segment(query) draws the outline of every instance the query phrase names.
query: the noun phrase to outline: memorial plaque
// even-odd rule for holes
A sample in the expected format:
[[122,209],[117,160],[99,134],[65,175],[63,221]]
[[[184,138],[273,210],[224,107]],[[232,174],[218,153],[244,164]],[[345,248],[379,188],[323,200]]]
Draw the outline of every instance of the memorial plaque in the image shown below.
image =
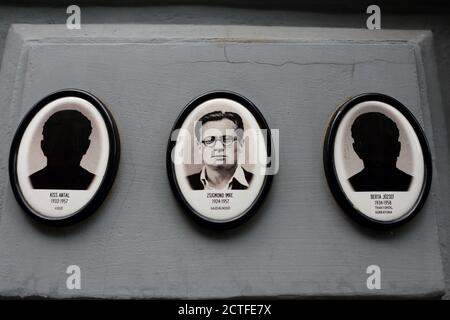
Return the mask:
[[221,91],[208,93],[195,99],[183,110],[172,131],[167,154],[167,169],[173,190],[188,211],[201,220],[219,226],[230,226],[242,221],[255,211],[269,188],[272,176],[269,174],[271,134],[266,122],[256,106],[243,96],[231,92]]
[[33,107],[25,117],[16,132],[10,151],[10,175],[11,185],[16,198],[24,210],[32,216],[40,220],[55,224],[64,224],[76,221],[93,212],[105,198],[113,182],[118,167],[119,157],[119,137],[113,118],[104,105],[92,95],[84,91],[71,89],[56,92],[44,98]]
[[370,93],[354,97],[341,106],[332,117],[326,136],[324,148],[324,164],[329,185],[334,196],[343,209],[358,220],[380,226],[391,226],[400,224],[410,219],[419,211],[426,199],[430,188],[432,174],[431,157],[425,135],[416,119],[408,109],[394,98],[382,94]]

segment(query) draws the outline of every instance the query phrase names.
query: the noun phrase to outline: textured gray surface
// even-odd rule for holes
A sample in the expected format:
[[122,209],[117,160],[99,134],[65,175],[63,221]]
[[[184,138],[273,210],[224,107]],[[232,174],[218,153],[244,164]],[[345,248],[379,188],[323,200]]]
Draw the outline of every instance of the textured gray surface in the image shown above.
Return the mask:
[[[420,215],[403,227],[389,232],[373,231],[355,224],[338,208],[327,187],[321,164],[322,139],[328,118],[338,105],[349,96],[368,91],[376,91],[392,95],[407,105],[423,125],[435,155],[436,177],[443,166],[442,150],[434,151],[435,142],[434,133],[442,130],[440,101],[433,61],[430,33],[415,31],[390,31],[374,32],[344,29],[330,30],[323,29],[167,26],[83,26],[82,32],[69,32],[62,26],[32,26],[18,25],[11,31],[4,55],[0,83],[2,122],[1,154],[2,164],[0,227],[0,294],[5,295],[21,295],[113,297],[183,297],[376,295],[389,296],[438,296],[443,293],[444,285],[435,216],[442,208],[440,178],[435,179],[429,200]],[[281,128],[280,172],[276,177],[269,196],[257,216],[240,228],[222,233],[209,232],[192,223],[176,204],[165,175],[165,150],[170,128],[182,107],[195,96],[212,89],[228,89],[244,94],[260,108],[272,128]],[[77,226],[58,230],[45,227],[30,220],[21,212],[8,186],[5,164],[11,135],[22,117],[37,100],[52,91],[68,87],[89,90],[103,100],[115,116],[121,135],[123,154],[118,176],[109,198],[96,214]],[[82,290],[74,292],[65,288],[66,266],[77,263],[82,269]],[[366,266],[377,263],[382,269],[382,291],[369,291],[366,287]]]

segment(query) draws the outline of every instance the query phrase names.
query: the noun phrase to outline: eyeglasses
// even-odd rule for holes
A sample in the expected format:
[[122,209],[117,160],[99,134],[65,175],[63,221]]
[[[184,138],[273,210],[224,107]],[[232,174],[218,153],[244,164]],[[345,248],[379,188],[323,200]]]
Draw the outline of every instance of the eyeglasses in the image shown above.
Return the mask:
[[205,146],[210,147],[214,146],[217,141],[221,141],[222,144],[226,146],[230,145],[234,142],[237,141],[237,136],[228,135],[225,135],[221,136],[209,136],[205,138],[202,142]]

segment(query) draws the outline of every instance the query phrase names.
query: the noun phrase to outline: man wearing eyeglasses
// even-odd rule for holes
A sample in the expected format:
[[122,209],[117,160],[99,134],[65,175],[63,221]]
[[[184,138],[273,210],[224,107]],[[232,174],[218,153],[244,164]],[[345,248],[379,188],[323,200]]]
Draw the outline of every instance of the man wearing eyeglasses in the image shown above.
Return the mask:
[[207,114],[200,118],[195,125],[195,133],[197,141],[197,145],[202,155],[202,159],[204,164],[201,171],[195,174],[189,175],[187,178],[193,190],[244,190],[248,188],[253,176],[253,174],[242,167],[238,162],[238,156],[243,144],[243,135],[244,127],[242,119],[237,113],[231,112],[214,111]]

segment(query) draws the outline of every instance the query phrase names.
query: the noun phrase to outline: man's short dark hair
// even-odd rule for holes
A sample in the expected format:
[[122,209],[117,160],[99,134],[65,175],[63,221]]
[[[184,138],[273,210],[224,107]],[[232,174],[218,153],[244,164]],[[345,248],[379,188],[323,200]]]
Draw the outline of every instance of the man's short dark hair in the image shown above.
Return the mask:
[[242,139],[244,127],[242,119],[237,113],[231,112],[215,111],[208,113],[201,117],[195,124],[195,134],[199,142],[201,138],[201,129],[202,125],[208,122],[213,121],[219,121],[223,119],[227,119],[233,122],[236,126],[237,133],[239,139]]
[[364,138],[368,136],[373,136],[388,137],[392,141],[398,141],[399,137],[399,130],[395,122],[382,113],[376,112],[370,112],[358,116],[352,125],[351,129],[351,133],[353,138],[355,142],[359,142],[364,141]]
[[75,139],[83,140],[88,139],[92,131],[92,128],[90,120],[80,112],[76,110],[62,110],[64,111],[59,111],[50,116],[44,125],[43,129],[43,133],[44,139],[52,139],[52,137],[66,131],[68,128]]

